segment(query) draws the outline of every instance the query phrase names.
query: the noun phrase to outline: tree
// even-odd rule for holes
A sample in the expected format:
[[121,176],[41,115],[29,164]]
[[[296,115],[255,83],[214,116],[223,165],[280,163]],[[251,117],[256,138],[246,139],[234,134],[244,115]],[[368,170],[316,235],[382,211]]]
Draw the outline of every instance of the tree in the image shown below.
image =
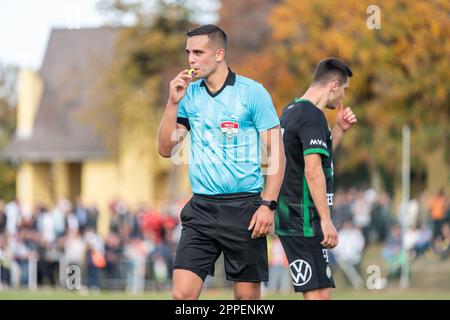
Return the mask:
[[[15,109],[17,98],[16,90],[17,72],[17,68],[12,66],[8,66],[0,64],[0,152],[4,148],[11,138],[14,132],[15,126],[16,109]],[[10,200],[14,197],[15,191],[15,172],[12,164],[1,160],[0,165],[0,199]]]
[[[120,29],[116,47],[113,63],[99,92],[104,98],[104,103],[91,114],[93,120],[106,138],[111,149],[140,141],[145,143],[141,144],[142,152],[148,152],[156,140],[157,121],[162,113],[167,93],[167,84],[170,78],[186,65],[184,53],[185,34],[191,24],[189,20],[189,11],[180,3],[159,1],[157,6],[148,11],[142,2],[104,1],[103,6],[109,5],[109,10],[123,14],[132,14],[136,22],[133,26]],[[114,132],[110,130],[111,126],[115,128]],[[121,20],[118,14],[117,19]]]
[[223,0],[222,5],[219,11],[220,18],[218,23],[230,37],[229,45],[231,56],[231,61],[239,61],[241,57],[249,52],[255,52],[263,47],[268,38],[267,36],[270,32],[270,26],[268,23],[268,15],[275,4],[281,2],[280,0],[251,0],[243,1]]
[[[412,169],[418,171],[423,170],[429,154],[444,149],[443,167],[448,169],[450,151],[448,147],[450,111],[448,104],[450,92],[450,18],[450,3],[444,0],[428,1],[381,1],[377,3],[381,10],[381,29],[370,30],[366,24],[369,1],[351,0],[285,0],[273,7],[269,15],[271,33],[261,50],[250,54],[238,66],[243,73],[260,81],[269,89],[279,110],[293,97],[302,93],[310,82],[313,69],[322,58],[329,56],[337,56],[350,64],[355,75],[351,80],[346,104],[353,107],[359,119],[358,125],[350,131],[342,146],[343,152],[338,152],[337,172],[347,173],[364,166],[372,178],[372,185],[381,176],[385,186],[395,187],[401,170],[401,128],[407,123],[412,129]],[[449,185],[450,177],[447,169],[442,183]],[[333,123],[332,115],[328,116]]]

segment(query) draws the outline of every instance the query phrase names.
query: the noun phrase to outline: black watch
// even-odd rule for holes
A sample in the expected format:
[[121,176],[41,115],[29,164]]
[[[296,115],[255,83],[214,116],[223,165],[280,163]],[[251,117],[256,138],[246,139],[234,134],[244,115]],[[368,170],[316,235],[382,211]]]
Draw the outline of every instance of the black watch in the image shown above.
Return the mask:
[[269,209],[273,211],[274,210],[277,208],[277,202],[273,200],[261,200],[261,205],[264,205],[269,207]]

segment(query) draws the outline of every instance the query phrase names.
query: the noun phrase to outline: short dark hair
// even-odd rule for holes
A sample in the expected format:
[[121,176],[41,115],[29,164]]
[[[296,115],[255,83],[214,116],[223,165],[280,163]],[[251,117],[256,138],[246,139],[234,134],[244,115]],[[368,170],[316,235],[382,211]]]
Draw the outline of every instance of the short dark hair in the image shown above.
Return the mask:
[[313,83],[319,83],[324,84],[329,81],[333,79],[333,77],[337,77],[340,85],[346,82],[348,78],[352,77],[353,74],[350,68],[346,63],[339,59],[334,57],[329,57],[322,60],[317,66],[314,73]]
[[220,46],[226,49],[227,45],[227,35],[222,29],[215,25],[211,24],[207,24],[193,29],[187,32],[186,35],[189,37],[197,36],[202,35],[207,35],[209,39],[209,40],[217,42]]

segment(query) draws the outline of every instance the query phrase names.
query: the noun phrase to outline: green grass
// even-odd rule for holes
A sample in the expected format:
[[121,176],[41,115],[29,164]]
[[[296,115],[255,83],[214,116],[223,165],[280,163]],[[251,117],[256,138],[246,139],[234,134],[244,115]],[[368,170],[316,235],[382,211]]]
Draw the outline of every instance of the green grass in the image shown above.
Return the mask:
[[[145,294],[135,295],[119,292],[84,293],[61,290],[51,290],[47,289],[34,292],[26,290],[9,290],[0,292],[0,300],[166,300],[171,298],[169,291],[159,292],[146,292]],[[333,299],[338,300],[423,300],[433,299],[438,300],[450,300],[450,290],[441,290],[431,289],[427,290],[411,288],[407,289],[390,288],[379,290],[371,290],[337,289],[333,291]],[[203,292],[200,299],[205,300],[229,300],[233,299],[232,290],[228,289],[210,289]],[[263,295],[262,300],[293,300],[300,299],[300,295],[293,293],[287,294],[271,294]]]
[[[332,298],[338,300],[389,300],[393,299],[404,300],[424,300],[429,299],[444,300],[450,300],[450,259],[443,261],[439,260],[437,256],[431,252],[411,263],[411,279],[409,288],[400,288],[398,281],[391,281],[385,288],[378,290],[361,289],[357,290],[346,286],[342,273],[338,271],[334,275],[337,288],[333,290]],[[0,291],[0,300],[126,300],[166,300],[172,298],[169,290],[157,292],[153,291],[148,291],[143,294],[137,295],[128,294],[124,292],[101,292],[91,293],[59,289],[42,289],[35,291],[9,289]],[[372,246],[366,252],[362,269],[365,271],[369,265],[378,265],[382,271],[382,277],[386,277],[386,265],[380,257],[381,246]],[[233,300],[232,289],[213,289],[207,288],[202,293],[200,299]],[[300,295],[295,293],[283,294],[278,294],[263,292],[262,300],[287,300],[300,299]],[[364,274],[366,280],[368,275]]]

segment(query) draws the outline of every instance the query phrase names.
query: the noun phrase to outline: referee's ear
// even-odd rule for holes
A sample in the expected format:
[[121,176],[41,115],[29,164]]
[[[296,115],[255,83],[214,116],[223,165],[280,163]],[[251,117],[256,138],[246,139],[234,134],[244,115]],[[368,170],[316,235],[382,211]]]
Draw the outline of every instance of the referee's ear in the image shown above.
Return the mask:
[[218,63],[223,61],[225,60],[226,50],[223,48],[219,48],[221,49],[217,49],[216,54],[216,60]]

